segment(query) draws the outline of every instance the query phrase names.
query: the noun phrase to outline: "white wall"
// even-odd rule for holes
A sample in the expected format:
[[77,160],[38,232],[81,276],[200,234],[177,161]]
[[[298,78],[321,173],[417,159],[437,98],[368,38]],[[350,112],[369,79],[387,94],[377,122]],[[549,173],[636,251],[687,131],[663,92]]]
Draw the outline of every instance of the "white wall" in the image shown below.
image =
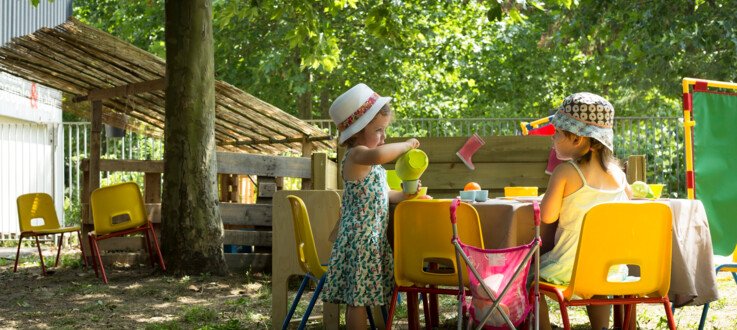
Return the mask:
[[63,160],[63,129],[61,123],[61,93],[0,72],[0,233],[15,233],[19,231],[15,198],[22,194],[33,192],[47,192],[54,198],[59,219],[63,222],[63,191],[64,187]]

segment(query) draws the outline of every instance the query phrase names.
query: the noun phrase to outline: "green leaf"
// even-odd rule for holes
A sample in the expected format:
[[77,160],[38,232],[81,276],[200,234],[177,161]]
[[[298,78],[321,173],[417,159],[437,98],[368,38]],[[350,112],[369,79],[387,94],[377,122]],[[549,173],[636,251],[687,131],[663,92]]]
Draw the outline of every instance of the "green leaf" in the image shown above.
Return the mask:
[[501,6],[497,3],[496,2],[492,2],[491,4],[491,8],[486,12],[487,19],[490,21],[501,21],[502,17],[502,10]]
[[698,10],[701,5],[705,3],[705,0],[695,0],[695,2],[694,11]]

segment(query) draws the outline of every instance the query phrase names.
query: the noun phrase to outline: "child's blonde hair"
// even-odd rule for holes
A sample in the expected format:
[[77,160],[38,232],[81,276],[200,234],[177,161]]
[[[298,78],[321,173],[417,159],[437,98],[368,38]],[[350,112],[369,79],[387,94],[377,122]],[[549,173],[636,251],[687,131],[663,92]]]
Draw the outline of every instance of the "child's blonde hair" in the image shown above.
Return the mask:
[[[340,146],[345,147],[353,147],[355,146],[355,142],[357,138],[357,135],[362,133],[365,129],[365,127],[358,132],[347,139],[347,140],[340,144]],[[393,113],[390,104],[391,103],[386,103],[379,111],[376,115],[391,116]],[[376,116],[373,117],[376,118]]]

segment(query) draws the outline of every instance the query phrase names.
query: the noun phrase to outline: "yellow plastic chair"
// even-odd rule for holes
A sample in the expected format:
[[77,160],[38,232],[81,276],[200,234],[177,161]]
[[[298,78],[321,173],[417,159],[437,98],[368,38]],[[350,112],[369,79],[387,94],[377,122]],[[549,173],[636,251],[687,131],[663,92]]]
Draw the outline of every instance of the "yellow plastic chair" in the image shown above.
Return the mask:
[[[58,266],[64,233],[71,232],[76,232],[80,241],[80,249],[82,252],[82,258],[86,268],[87,262],[81,244],[80,226],[61,227],[55,210],[53,201],[51,196],[45,193],[31,193],[22,195],[17,198],[17,206],[21,233],[20,233],[14,268],[14,272],[16,272],[19,258],[19,254],[22,240],[25,237],[34,237],[37,245],[43,275],[47,274],[40,245],[38,240],[38,236],[57,234],[61,235],[54,268]],[[35,223],[33,219],[42,219],[41,223]]]
[[[728,263],[722,264],[717,266],[715,270],[718,276],[718,272],[727,272],[731,274],[736,284],[737,282],[737,244],[732,254],[733,258],[732,259],[732,263]],[[706,303],[703,308],[698,330],[704,329],[705,324],[709,308],[710,303]]]
[[[317,285],[312,297],[299,325],[298,329],[304,329],[313,308],[319,296],[325,281],[327,269],[326,265],[321,264],[317,251],[308,213],[305,205],[302,199],[297,196],[291,195],[287,196],[291,207],[297,256],[300,266],[305,273],[305,276],[286,316],[282,325],[282,329],[287,329],[301,296],[310,280],[315,281]],[[375,328],[371,314],[370,306],[367,306],[368,319],[371,323],[371,329]]]
[[146,239],[146,245],[152,266],[155,264],[151,244],[152,240],[158,255],[159,266],[165,271],[165,264],[159,246],[157,237],[151,222],[148,218],[141,193],[137,184],[132,182],[126,182],[96,189],[91,195],[90,203],[94,225],[94,230],[88,233],[95,271],[98,276],[98,265],[104,282],[108,283],[98,244],[99,241],[114,237],[127,235],[142,231]]
[[[540,281],[540,290],[548,293],[558,299],[565,329],[571,329],[567,312],[567,306],[602,305],[618,304],[627,305],[634,305],[638,303],[659,303],[664,305],[670,330],[676,328],[668,297],[670,282],[672,238],[672,213],[667,205],[660,203],[618,202],[620,203],[604,203],[591,208],[585,216],[583,223],[571,280],[568,286],[561,286]],[[609,282],[607,278],[610,267],[623,264],[639,266],[640,277],[629,276],[626,280]],[[623,324],[627,325],[631,313],[626,312]],[[595,295],[604,296],[614,296],[614,298],[590,298]]]
[[[459,295],[458,285],[459,281],[455,248],[451,241],[453,235],[450,217],[450,205],[453,200],[409,200],[399,203],[394,212],[394,275],[396,284],[393,293],[388,316],[388,328],[391,328],[391,321],[394,313],[398,292]],[[457,219],[458,236],[466,244],[484,249],[483,239],[477,211],[469,204],[461,203],[456,211]],[[465,262],[461,260],[461,273],[464,285],[468,287],[469,283]],[[442,269],[432,270],[431,264],[442,264]],[[452,289],[442,288],[434,288],[429,286],[453,287]]]

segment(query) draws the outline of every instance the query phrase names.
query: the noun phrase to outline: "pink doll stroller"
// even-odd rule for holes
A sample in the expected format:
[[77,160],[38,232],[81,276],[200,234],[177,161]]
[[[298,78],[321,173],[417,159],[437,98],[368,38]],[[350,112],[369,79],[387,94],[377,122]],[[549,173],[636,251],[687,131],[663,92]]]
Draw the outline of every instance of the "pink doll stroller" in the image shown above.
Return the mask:
[[[534,329],[538,329],[539,303],[539,290],[538,286],[540,237],[540,210],[537,202],[533,202],[535,229],[535,236],[532,242],[525,245],[502,249],[482,249],[463,244],[458,237],[457,232],[455,211],[461,200],[457,199],[451,203],[450,213],[453,230],[452,242],[456,249],[460,289],[458,311],[458,329],[462,328],[464,311],[469,310],[468,328],[475,324],[475,329],[515,329],[525,320],[532,309],[534,309],[534,318],[530,324],[534,324]],[[468,266],[468,275],[472,300],[470,306],[466,302],[466,296],[460,269],[461,265],[461,256]],[[533,291],[528,295],[527,280],[530,264],[534,260],[534,274]]]

